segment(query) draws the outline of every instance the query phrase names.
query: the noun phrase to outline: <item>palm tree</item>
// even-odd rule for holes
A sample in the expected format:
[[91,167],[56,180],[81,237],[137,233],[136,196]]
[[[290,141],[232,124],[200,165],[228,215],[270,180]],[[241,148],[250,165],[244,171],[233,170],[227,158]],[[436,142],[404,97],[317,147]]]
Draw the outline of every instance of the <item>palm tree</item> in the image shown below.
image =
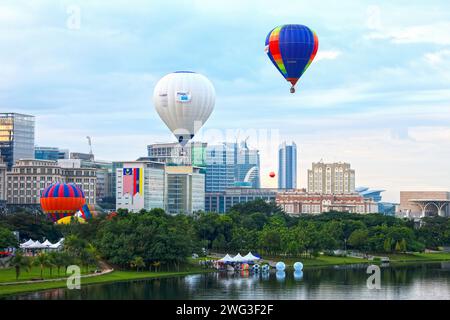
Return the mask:
[[139,256],[136,256],[130,263],[131,267],[137,269],[137,272],[139,272],[139,268],[144,268],[145,266],[145,264],[143,258]]
[[35,265],[39,266],[40,268],[40,273],[42,279],[43,277],[43,273],[44,269],[49,263],[49,261],[48,254],[47,254],[43,252],[36,256],[34,261]]
[[160,265],[161,264],[160,261],[156,261],[151,264],[155,267],[155,270],[157,273],[158,269],[158,268]]
[[17,252],[11,261],[12,266],[16,267],[15,268],[16,274],[16,279],[17,281],[20,275],[21,269],[21,268],[27,266],[25,257],[23,255],[21,252]]

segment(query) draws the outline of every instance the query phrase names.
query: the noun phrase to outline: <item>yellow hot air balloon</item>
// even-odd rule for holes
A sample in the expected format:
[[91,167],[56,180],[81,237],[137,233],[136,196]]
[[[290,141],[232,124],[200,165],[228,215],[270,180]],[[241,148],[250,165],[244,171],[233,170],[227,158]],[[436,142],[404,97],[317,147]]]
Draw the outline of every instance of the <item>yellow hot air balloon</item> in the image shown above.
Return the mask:
[[77,221],[79,223],[86,223],[86,221],[80,217],[72,216],[68,216],[58,220],[57,223],[58,224],[65,224],[63,225],[69,224],[75,221]]

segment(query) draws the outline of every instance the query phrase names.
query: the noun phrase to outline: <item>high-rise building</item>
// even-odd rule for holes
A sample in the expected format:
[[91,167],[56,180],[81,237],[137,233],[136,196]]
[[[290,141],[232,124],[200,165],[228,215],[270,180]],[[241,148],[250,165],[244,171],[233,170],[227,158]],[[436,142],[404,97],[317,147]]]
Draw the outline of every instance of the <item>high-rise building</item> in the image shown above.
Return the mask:
[[260,188],[260,159],[258,150],[249,149],[245,141],[239,145],[236,143],[224,143],[220,145],[214,145],[206,147],[206,192],[222,192],[227,188],[233,187],[239,185],[245,184],[253,188]]
[[87,204],[96,205],[96,200],[95,196],[96,190],[96,174],[95,169],[89,168],[63,168],[55,161],[48,160],[22,159],[16,162],[11,171],[7,172],[7,184],[6,193],[8,205],[23,205],[38,206],[40,203],[40,194],[45,188],[54,183],[59,182],[73,183],[82,189],[85,195]]
[[96,185],[95,192],[96,203],[101,203],[105,199],[114,197],[113,191],[111,187],[112,171],[112,162],[108,161],[96,160],[70,159],[59,159],[58,164],[63,168],[68,169],[72,169],[89,168],[95,170],[96,174]]
[[148,210],[156,208],[165,208],[166,187],[165,166],[163,163],[148,161],[131,161],[129,162],[121,162],[119,166],[112,166],[116,167],[116,209],[127,209],[131,212],[137,212],[143,209]]
[[205,166],[205,156],[206,148],[207,144],[202,142],[189,142],[186,146],[182,147],[179,143],[160,143],[152,144],[147,146],[148,153],[148,157],[139,159],[160,162],[170,165],[179,165],[203,167]]
[[166,212],[170,214],[191,214],[197,211],[204,211],[205,207],[205,175],[201,172],[201,168],[190,166],[166,166],[167,199],[166,208]]
[[53,147],[42,147],[36,146],[35,149],[35,159],[40,160],[51,160],[55,161],[61,159],[68,159],[69,157],[69,150],[65,149],[61,149]]
[[0,153],[6,163],[9,171],[18,159],[30,159],[34,158],[35,126],[35,120],[33,116],[15,113],[0,113]]
[[285,141],[280,146],[278,152],[278,188],[287,189],[297,189],[297,146],[293,141],[291,145],[287,145]]
[[1,157],[0,158],[0,208],[4,207],[4,206],[6,203],[6,171],[7,167],[5,163],[3,161]]
[[8,205],[23,205],[38,206],[40,203],[40,194],[45,188],[54,183],[64,181],[62,169],[58,165],[56,161],[44,160],[23,159],[16,162],[11,171],[7,173],[7,201]]
[[312,169],[308,170],[308,192],[311,193],[334,194],[350,194],[355,192],[355,171],[351,169],[350,164],[341,162],[337,163],[325,163],[321,160],[320,162],[312,164]]

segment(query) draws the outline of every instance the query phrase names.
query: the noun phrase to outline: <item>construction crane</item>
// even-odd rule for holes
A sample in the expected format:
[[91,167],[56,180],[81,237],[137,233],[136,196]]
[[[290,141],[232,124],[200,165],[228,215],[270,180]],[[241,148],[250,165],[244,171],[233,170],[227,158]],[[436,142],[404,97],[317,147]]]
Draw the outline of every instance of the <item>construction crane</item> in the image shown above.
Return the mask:
[[90,136],[87,136],[88,143],[90,150],[89,152],[91,160],[94,160],[94,156],[92,148],[92,141]]

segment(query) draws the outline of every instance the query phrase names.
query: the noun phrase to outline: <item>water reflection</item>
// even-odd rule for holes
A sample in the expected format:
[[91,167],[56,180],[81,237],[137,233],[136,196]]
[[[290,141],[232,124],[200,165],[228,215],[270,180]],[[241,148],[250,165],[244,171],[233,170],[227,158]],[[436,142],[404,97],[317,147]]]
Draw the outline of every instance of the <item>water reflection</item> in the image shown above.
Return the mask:
[[435,263],[412,266],[387,266],[381,268],[381,290],[371,290],[367,288],[366,281],[369,276],[366,271],[367,266],[342,266],[335,268],[329,268],[307,269],[302,272],[282,271],[276,271],[258,273],[222,272],[181,277],[113,283],[84,286],[79,290],[57,289],[11,297],[11,299],[450,299],[450,267],[448,263]]

